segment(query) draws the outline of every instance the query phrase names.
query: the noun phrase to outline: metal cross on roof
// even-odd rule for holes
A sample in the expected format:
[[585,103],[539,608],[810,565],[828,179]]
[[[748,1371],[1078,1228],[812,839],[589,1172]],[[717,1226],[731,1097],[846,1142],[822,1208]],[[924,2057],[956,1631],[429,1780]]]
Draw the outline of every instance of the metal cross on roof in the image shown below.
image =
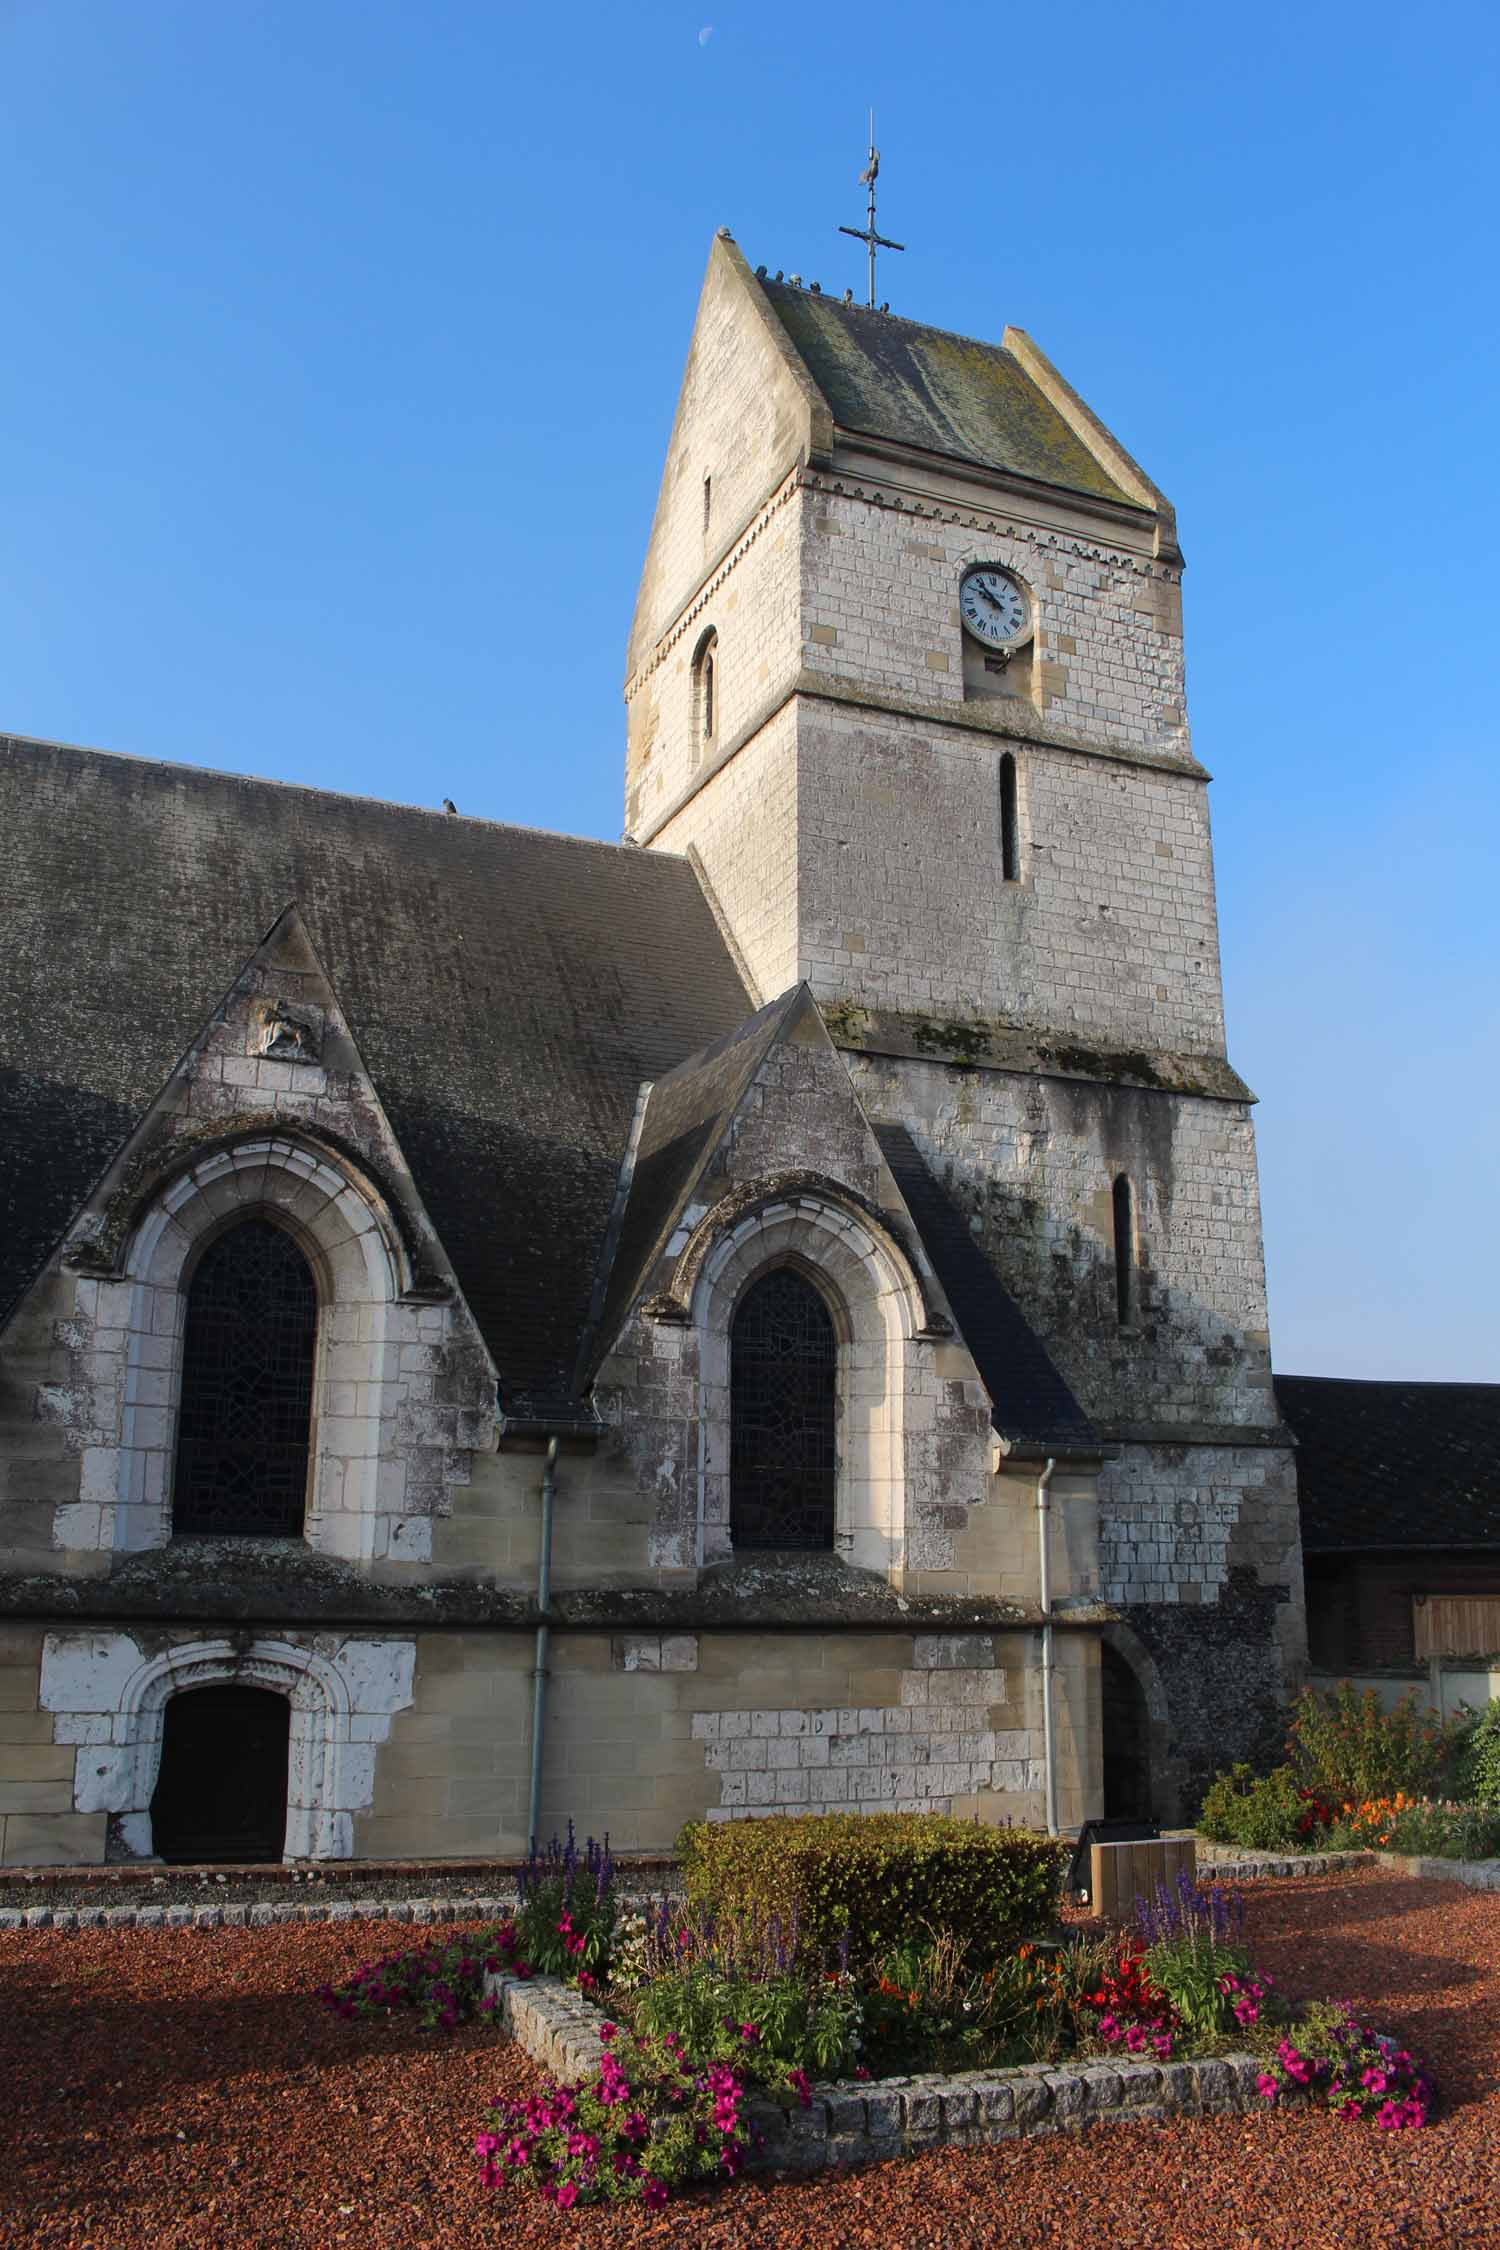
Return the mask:
[[868,185],[869,193],[867,226],[864,230],[843,226],[837,230],[864,241],[867,245],[869,266],[869,304],[872,309],[876,306],[876,252],[878,247],[904,252],[905,246],[879,234],[876,229],[876,198],[875,185],[879,169],[879,153],[874,143],[873,111],[871,111],[869,157],[867,166],[860,176],[860,184]]

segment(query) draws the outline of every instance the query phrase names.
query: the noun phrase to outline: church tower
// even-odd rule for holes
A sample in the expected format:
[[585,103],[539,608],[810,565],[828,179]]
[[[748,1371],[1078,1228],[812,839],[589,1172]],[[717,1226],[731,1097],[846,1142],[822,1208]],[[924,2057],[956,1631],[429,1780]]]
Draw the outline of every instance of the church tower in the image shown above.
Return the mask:
[[1206,1668],[1232,1681],[1250,1745],[1275,1739],[1278,1707],[1304,1659],[1293,1457],[1272,1396],[1251,1095],[1226,1058],[1206,773],[1190,747],[1184,693],[1180,555],[1172,506],[1022,330],[980,343],[754,272],[724,233],[712,246],[627,656],[627,834],[638,844],[692,858],[751,989],[764,1001],[806,981],[872,1118],[906,1127],[1090,1414],[1105,1454],[1099,1486],[1101,1586],[1114,1614],[1106,1649],[1106,1721],[1131,1698],[1158,1765],[1187,1774],[1217,1762],[1223,1701],[1199,1692]]

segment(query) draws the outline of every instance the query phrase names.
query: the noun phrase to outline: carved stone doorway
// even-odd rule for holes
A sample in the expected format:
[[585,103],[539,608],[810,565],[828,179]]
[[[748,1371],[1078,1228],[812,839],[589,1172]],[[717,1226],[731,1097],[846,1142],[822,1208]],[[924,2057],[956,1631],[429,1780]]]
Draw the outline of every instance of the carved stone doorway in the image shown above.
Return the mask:
[[286,1846],[290,1702],[272,1690],[237,1684],[219,1684],[181,1691],[170,1698],[164,1710],[161,1763],[150,1807],[153,1853],[171,1863],[281,1861]]
[[1145,1696],[1134,1670],[1121,1653],[1106,1641],[1101,1648],[1104,1815],[1109,1819],[1148,1821],[1154,1818],[1150,1754],[1149,1715]]

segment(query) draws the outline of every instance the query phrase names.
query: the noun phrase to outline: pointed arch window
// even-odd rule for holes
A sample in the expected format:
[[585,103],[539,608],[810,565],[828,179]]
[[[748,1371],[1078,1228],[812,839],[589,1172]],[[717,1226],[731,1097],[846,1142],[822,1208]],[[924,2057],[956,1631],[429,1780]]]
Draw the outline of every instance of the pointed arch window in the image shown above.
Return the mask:
[[835,1533],[837,1344],[832,1318],[819,1291],[793,1267],[776,1267],[749,1285],[736,1309],[731,1330],[731,1537],[735,1549],[832,1549]]
[[1136,1325],[1138,1308],[1137,1235],[1135,1187],[1127,1174],[1116,1176],[1113,1186],[1113,1217],[1117,1318],[1120,1329],[1131,1329]]
[[317,1291],[312,1269],[290,1232],[263,1216],[238,1221],[210,1242],[197,1265],[187,1295],[172,1520],[177,1535],[299,1537],[303,1532],[308,1479],[317,1319]]

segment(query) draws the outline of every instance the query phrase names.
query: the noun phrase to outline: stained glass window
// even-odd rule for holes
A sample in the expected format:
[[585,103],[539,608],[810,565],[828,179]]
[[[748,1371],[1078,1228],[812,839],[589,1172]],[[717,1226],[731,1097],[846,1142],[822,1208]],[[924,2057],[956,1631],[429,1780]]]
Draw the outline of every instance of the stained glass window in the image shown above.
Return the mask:
[[188,1293],[173,1507],[173,1532],[191,1535],[301,1535],[306,1499],[317,1307],[314,1277],[297,1244],[284,1229],[260,1217],[238,1222],[210,1245],[198,1264]]
[[736,1549],[831,1549],[835,1524],[837,1344],[831,1317],[816,1288],[792,1268],[775,1268],[750,1285],[735,1312],[731,1338],[731,1535]]

